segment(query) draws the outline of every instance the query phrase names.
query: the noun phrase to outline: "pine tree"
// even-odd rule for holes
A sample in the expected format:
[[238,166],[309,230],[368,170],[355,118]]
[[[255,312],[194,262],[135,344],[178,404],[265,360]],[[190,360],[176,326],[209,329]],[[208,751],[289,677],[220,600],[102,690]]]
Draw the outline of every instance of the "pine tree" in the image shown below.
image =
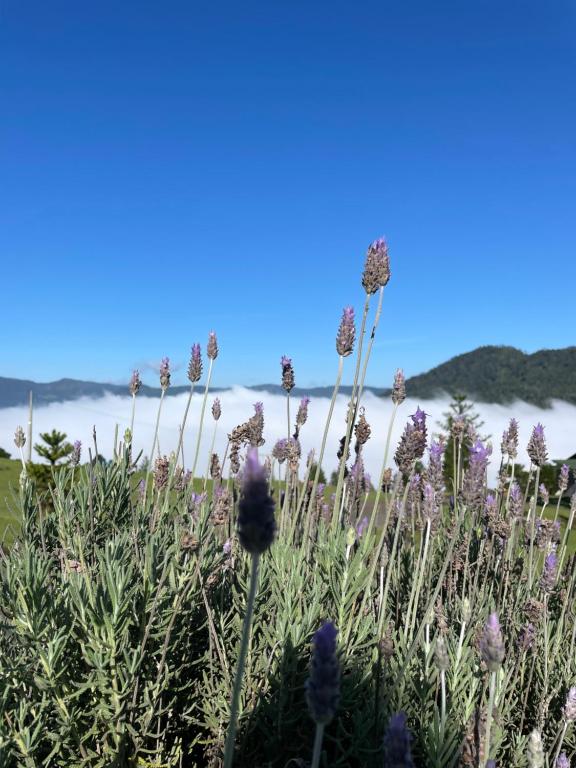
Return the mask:
[[[447,488],[452,488],[454,477],[455,443],[452,433],[453,424],[456,419],[462,419],[467,430],[472,429],[476,434],[484,424],[479,414],[476,413],[474,404],[470,402],[465,394],[455,393],[449,406],[449,410],[443,413],[444,421],[438,424],[442,431],[441,436],[446,446],[444,457],[445,475]],[[469,450],[469,441],[465,439],[462,444],[462,468],[467,466]],[[490,436],[481,436],[481,440],[486,441]]]
[[52,432],[41,433],[40,437],[47,445],[35,444],[34,447],[37,453],[42,457],[48,460],[51,466],[55,467],[58,461],[70,455],[74,449],[72,444],[65,442],[67,435],[58,431],[53,428]]

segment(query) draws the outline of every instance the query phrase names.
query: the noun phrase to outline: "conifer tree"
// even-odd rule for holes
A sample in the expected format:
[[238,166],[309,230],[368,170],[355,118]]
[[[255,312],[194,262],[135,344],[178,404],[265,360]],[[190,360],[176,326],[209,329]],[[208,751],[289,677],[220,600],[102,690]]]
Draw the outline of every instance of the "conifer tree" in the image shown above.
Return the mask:
[[55,467],[58,461],[70,455],[74,449],[73,445],[66,441],[66,434],[54,429],[50,432],[41,433],[40,436],[46,445],[38,444],[33,445],[36,451],[42,458],[47,459],[51,466]]

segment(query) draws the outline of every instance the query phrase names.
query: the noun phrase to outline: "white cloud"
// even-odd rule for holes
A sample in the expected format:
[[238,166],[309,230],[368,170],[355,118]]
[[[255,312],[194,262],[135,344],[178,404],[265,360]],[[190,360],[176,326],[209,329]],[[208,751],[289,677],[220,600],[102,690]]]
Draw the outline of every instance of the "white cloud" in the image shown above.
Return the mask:
[[[130,421],[131,398],[112,395],[96,399],[87,398],[35,408],[34,416],[34,442],[38,441],[38,433],[56,428],[67,433],[69,441],[81,439],[84,449],[83,459],[87,459],[87,448],[92,445],[92,427],[96,426],[99,452],[109,458],[112,454],[115,425],[118,424],[120,438]],[[494,452],[490,475],[493,480],[499,459],[499,446],[502,433],[512,415],[519,420],[521,449],[519,459],[524,465],[529,463],[524,447],[527,443],[533,426],[539,421],[544,425],[550,459],[563,458],[576,452],[576,406],[556,401],[551,409],[543,409],[521,402],[506,406],[491,404],[477,404],[476,409],[485,423],[481,430],[482,434],[491,434]],[[276,440],[287,435],[286,402],[283,396],[251,391],[240,386],[218,394],[222,404],[222,416],[217,426],[216,450],[222,457],[228,432],[253,414],[253,405],[257,400],[264,403],[266,444],[261,453],[271,451]],[[365,467],[375,480],[379,476],[392,406],[390,401],[367,393],[363,399],[367,419],[372,429],[372,436],[365,448]],[[163,403],[159,434],[160,450],[165,454],[176,449],[180,424],[188,395],[168,396]],[[419,404],[429,416],[430,431],[434,432],[448,406],[448,398],[429,401],[406,400],[400,408],[393,431],[388,465],[392,465],[394,447],[409,416]],[[152,443],[158,407],[158,399],[139,397],[137,401],[134,437],[136,450],[149,454]],[[313,448],[318,453],[329,405],[329,398],[313,398],[309,406],[309,418],[301,433],[303,457]],[[338,442],[344,431],[347,397],[338,396],[331,424],[324,463],[328,472],[335,468]],[[26,429],[28,409],[23,407],[0,409],[0,445],[16,456],[12,435],[19,423]],[[194,457],[202,394],[195,394],[190,408],[185,439],[185,463],[190,466]],[[208,397],[198,470],[205,472],[214,426],[210,410],[213,395]],[[295,399],[291,401],[291,417],[293,422],[299,401]]]

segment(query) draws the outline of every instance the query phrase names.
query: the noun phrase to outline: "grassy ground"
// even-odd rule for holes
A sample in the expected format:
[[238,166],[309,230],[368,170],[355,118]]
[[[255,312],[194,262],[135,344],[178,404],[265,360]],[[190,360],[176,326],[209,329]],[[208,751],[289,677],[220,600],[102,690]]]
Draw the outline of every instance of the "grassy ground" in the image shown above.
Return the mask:
[[[21,466],[20,462],[15,460],[0,459],[0,542],[9,545],[13,540],[19,528],[19,519],[17,511],[17,499]],[[573,527],[568,542],[568,549],[571,554],[576,551],[576,528]],[[569,511],[568,506],[560,506],[560,515],[562,529],[567,523]],[[551,505],[545,509],[544,517],[552,519],[555,513],[555,500],[551,500]],[[193,486],[197,492],[201,492],[203,483],[200,479],[196,479]],[[324,493],[327,498],[333,490],[328,485]],[[370,511],[371,507],[370,501],[374,498],[372,493],[366,508]],[[210,493],[211,487],[211,481],[209,481],[207,489]]]

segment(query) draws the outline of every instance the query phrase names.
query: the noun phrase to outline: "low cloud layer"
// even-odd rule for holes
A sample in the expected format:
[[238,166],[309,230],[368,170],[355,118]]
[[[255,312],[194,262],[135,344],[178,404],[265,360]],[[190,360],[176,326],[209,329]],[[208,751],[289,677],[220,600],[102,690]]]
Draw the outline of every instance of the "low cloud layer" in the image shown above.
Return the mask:
[[[36,443],[40,432],[56,428],[67,433],[69,441],[81,440],[84,447],[83,459],[87,459],[87,448],[92,445],[92,429],[96,427],[99,452],[108,458],[112,455],[115,427],[117,423],[120,437],[130,422],[131,398],[110,395],[97,399],[86,398],[37,408],[34,413],[33,434]],[[520,422],[520,463],[529,464],[525,449],[533,426],[540,421],[544,425],[550,459],[562,459],[576,452],[576,406],[556,401],[551,409],[543,409],[521,402],[509,406],[478,404],[476,409],[485,423],[480,432],[491,435],[494,451],[489,480],[493,481],[499,459],[499,446],[502,433],[512,415]],[[253,404],[258,400],[263,402],[265,421],[263,455],[271,451],[276,439],[287,436],[286,400],[283,396],[256,392],[240,387],[219,394],[222,405],[222,416],[216,428],[216,451],[222,456],[228,432],[254,414]],[[375,478],[379,477],[392,407],[391,402],[367,393],[363,399],[367,419],[372,429],[372,436],[365,448],[365,468]],[[181,421],[188,395],[167,397],[163,404],[159,433],[160,451],[166,455],[176,449]],[[419,405],[429,416],[428,422],[432,433],[438,432],[438,423],[450,404],[448,398],[429,401],[406,400],[401,406],[393,429],[390,454],[387,464],[391,467],[394,448],[406,421]],[[158,408],[158,400],[142,397],[137,399],[134,438],[136,450],[150,454]],[[300,433],[304,457],[311,449],[319,451],[323,430],[329,407],[329,398],[313,398],[310,403],[308,421]],[[344,431],[347,397],[338,396],[331,424],[323,468],[329,473],[336,467],[338,442]],[[0,410],[0,446],[17,456],[12,437],[16,426],[22,425],[26,431],[29,410],[24,406]],[[186,465],[190,466],[194,458],[202,395],[195,394],[190,408],[184,441]],[[209,396],[207,405],[197,473],[205,472],[215,424],[210,411],[213,397]],[[291,400],[291,418],[293,423],[298,403]]]

